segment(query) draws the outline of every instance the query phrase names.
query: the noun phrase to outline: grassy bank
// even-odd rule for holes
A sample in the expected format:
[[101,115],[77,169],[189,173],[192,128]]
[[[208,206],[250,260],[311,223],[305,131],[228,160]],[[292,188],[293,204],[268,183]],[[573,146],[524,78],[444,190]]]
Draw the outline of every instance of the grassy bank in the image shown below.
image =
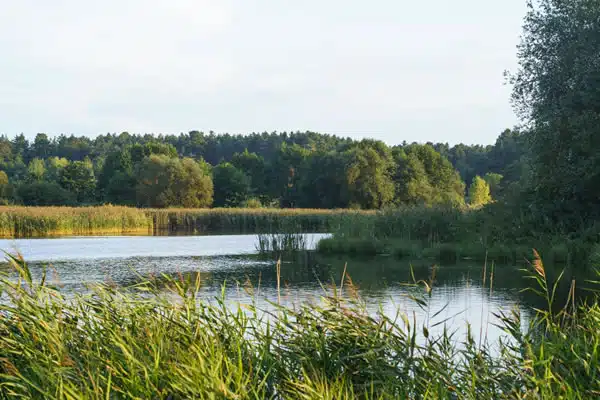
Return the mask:
[[38,207],[0,206],[0,237],[40,237],[54,235],[116,234],[133,232],[163,234],[175,232],[188,233],[203,233],[220,232],[237,233],[326,232],[337,229],[348,219],[352,219],[357,215],[373,215],[375,212],[365,211],[309,209],[250,209],[246,208],[216,209],[140,209],[118,206],[76,207]]
[[151,231],[152,222],[144,212],[133,208],[118,206],[84,207],[36,207],[0,206],[0,237],[40,237],[52,235],[79,235],[133,233],[134,232],[147,233]]
[[[576,310],[572,303],[559,315],[540,312],[525,335],[521,333],[518,312],[500,316],[511,341],[487,344],[470,335],[460,339],[448,331],[437,337],[430,336],[428,324],[418,325],[409,317],[400,313],[396,318],[367,313],[359,298],[352,296],[354,290],[348,276],[342,290],[351,295],[348,301],[336,296],[324,298],[320,304],[306,304],[293,309],[278,307],[268,315],[252,306],[228,308],[223,300],[211,303],[196,300],[200,282],[182,279],[160,283],[160,291],[152,280],[126,291],[103,285],[94,286],[91,293],[68,299],[45,282],[33,282],[23,261],[15,258],[12,265],[20,271],[21,281],[0,280],[0,290],[11,300],[0,305],[0,398],[88,399],[133,398],[185,399],[190,398],[235,399],[384,399],[407,398],[433,399],[512,398],[593,398],[600,393],[599,367],[600,309],[594,304]],[[552,288],[546,283],[543,265],[539,260],[533,265],[538,288],[551,299]],[[426,309],[431,285],[414,294]]]

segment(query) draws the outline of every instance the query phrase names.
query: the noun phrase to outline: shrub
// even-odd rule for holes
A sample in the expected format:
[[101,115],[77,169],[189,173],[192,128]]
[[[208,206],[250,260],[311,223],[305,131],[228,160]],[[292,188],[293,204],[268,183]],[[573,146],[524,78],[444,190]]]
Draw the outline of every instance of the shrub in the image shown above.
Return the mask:
[[24,204],[30,206],[41,206],[64,205],[71,205],[75,203],[75,198],[73,194],[56,183],[52,182],[33,182],[35,183],[22,184],[17,187],[17,198]]

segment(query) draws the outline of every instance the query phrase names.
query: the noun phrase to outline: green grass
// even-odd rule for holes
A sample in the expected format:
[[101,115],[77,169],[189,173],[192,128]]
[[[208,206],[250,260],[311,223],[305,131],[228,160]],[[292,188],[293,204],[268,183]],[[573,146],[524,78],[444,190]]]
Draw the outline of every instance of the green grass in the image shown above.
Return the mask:
[[[305,304],[290,308],[274,305],[274,311],[265,313],[252,306],[227,307],[223,298],[210,302],[197,299],[200,280],[163,278],[160,282],[146,281],[128,289],[94,285],[89,293],[67,298],[45,280],[34,282],[24,261],[17,256],[10,259],[21,280],[0,279],[0,290],[8,300],[0,303],[0,398],[65,399],[391,399],[404,398],[427,399],[555,398],[586,399],[600,395],[600,309],[595,302],[578,308],[572,299],[553,299],[553,285],[547,282],[544,266],[537,256],[530,273],[535,289],[546,298],[550,309],[554,301],[568,304],[557,314],[541,311],[524,334],[518,312],[499,316],[512,341],[485,345],[471,334],[460,338],[447,331],[438,336],[430,335],[430,325],[416,325],[412,318],[399,312],[396,316],[367,312],[347,275],[343,286],[317,304]],[[433,286],[433,278],[427,282],[416,282],[414,300],[426,310]],[[345,301],[339,294],[343,291],[351,297]]]

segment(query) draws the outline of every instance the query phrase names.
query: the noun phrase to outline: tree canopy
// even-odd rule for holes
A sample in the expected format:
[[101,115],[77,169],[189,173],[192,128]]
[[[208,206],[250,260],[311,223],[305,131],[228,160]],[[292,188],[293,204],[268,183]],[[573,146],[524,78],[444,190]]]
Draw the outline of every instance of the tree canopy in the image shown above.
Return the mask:
[[[94,138],[71,135],[50,136],[41,132],[31,142],[23,134],[11,139],[0,135],[0,169],[5,171],[14,188],[38,182],[55,184],[29,187],[29,194],[47,189],[57,193],[57,186],[71,194],[68,201],[81,204],[106,203],[156,207],[179,206],[193,207],[246,205],[251,203],[287,207],[341,208],[352,207],[370,209],[409,204],[435,205],[445,203],[460,205],[465,203],[465,181],[490,173],[503,174],[502,186],[519,180],[524,152],[523,135],[519,130],[506,130],[500,134],[496,144],[488,146],[406,143],[391,147],[380,141],[367,139],[357,140],[312,132],[255,133],[247,135],[218,134],[195,131],[178,135],[141,135],[126,133],[100,135]],[[16,189],[7,201],[27,204],[34,196],[19,196]]]
[[468,192],[469,204],[472,206],[482,206],[491,202],[492,198],[490,192],[490,187],[484,179],[479,176],[475,176],[469,188]]
[[513,103],[529,130],[528,140],[530,173],[526,187],[532,207],[530,211],[539,216],[576,227],[581,220],[600,217],[598,202],[600,194],[600,154],[597,150],[600,145],[600,92],[598,86],[600,79],[600,2],[596,0],[539,0],[528,2],[528,12],[524,20],[522,39],[518,49],[519,69],[509,77],[513,87]]

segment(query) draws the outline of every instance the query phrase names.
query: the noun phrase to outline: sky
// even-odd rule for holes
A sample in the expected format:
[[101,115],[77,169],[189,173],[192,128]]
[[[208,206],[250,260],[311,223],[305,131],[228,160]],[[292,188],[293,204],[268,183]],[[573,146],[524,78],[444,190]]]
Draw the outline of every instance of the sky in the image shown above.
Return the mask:
[[526,0],[483,1],[479,0],[372,0],[168,0],[109,0],[97,1],[65,0],[21,0],[4,2],[0,15],[0,133],[12,136],[21,132],[32,138],[37,133],[90,135],[127,131],[131,133],[178,133],[194,130],[236,133],[308,130],[357,138],[372,137],[394,145],[403,141],[492,144],[500,132],[519,123],[510,105],[510,86],[505,85],[503,71],[516,69],[516,52]]

